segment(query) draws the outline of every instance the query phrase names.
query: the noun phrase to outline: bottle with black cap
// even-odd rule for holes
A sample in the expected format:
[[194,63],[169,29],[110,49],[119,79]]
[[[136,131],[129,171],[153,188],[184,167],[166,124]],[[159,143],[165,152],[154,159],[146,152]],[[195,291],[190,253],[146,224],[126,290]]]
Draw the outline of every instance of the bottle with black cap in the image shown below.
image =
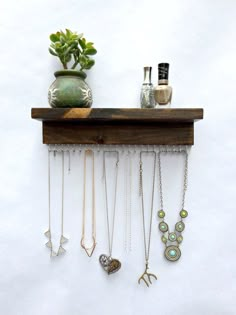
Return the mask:
[[154,96],[153,85],[151,81],[151,75],[152,67],[144,67],[144,79],[141,90],[140,98],[140,102],[141,108],[155,108],[155,101]]
[[163,108],[170,107],[172,96],[172,87],[168,85],[169,64],[170,63],[159,63],[158,66],[158,84],[155,88],[154,90],[154,94],[156,105],[159,108]]

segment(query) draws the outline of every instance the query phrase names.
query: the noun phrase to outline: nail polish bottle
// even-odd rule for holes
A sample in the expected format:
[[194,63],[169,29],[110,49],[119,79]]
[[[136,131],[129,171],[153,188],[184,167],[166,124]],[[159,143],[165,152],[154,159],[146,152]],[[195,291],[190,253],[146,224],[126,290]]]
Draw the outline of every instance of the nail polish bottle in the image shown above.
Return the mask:
[[157,108],[166,108],[170,107],[172,96],[172,87],[168,85],[169,65],[169,63],[159,63],[158,66],[158,84],[154,89],[154,96]]
[[141,108],[155,108],[155,101],[154,96],[153,85],[151,81],[151,75],[152,67],[144,67],[144,79],[141,90],[140,98],[140,102]]

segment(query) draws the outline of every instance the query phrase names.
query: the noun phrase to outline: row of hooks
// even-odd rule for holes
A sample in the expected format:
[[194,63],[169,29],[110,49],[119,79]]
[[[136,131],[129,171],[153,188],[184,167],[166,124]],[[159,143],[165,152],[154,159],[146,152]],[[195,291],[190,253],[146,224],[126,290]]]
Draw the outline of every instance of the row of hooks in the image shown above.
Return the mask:
[[63,152],[68,154],[68,173],[71,169],[71,153],[77,153],[81,154],[83,150],[83,152],[88,149],[92,150],[98,154],[102,151],[103,153],[108,152],[119,152],[124,155],[126,153],[128,157],[130,154],[134,154],[144,152],[148,153],[149,152],[156,152],[156,153],[160,152],[167,153],[171,152],[175,153],[187,152],[188,154],[192,146],[184,145],[103,145],[75,144],[48,144],[48,154],[53,153],[54,157],[56,156],[56,153],[61,153]]
[[120,152],[123,153],[134,154],[143,150],[148,151],[153,151],[172,152],[176,152],[189,151],[191,147],[190,145],[101,145],[91,144],[93,145],[87,144],[49,144],[48,147],[48,151],[51,152],[63,152],[61,151],[75,153],[77,152],[80,153],[85,150],[90,149],[91,149],[95,152],[99,153],[105,151],[111,151],[115,150]]

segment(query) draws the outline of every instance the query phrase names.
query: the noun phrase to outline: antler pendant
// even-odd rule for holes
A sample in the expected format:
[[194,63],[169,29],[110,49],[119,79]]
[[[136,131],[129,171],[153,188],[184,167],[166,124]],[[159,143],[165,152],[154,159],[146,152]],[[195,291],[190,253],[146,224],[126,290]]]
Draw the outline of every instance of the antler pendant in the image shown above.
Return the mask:
[[143,274],[140,277],[138,281],[139,285],[141,281],[141,280],[145,282],[146,286],[149,287],[149,284],[152,284],[151,277],[153,277],[156,281],[157,279],[156,275],[148,272],[149,267],[147,263],[145,269],[145,270]]

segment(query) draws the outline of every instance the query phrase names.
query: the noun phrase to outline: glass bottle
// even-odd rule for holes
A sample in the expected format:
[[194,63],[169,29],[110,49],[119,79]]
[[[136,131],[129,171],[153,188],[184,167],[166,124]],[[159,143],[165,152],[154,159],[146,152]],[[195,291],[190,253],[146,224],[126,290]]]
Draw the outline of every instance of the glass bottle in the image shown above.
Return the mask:
[[165,108],[170,107],[172,96],[172,87],[168,85],[169,65],[169,63],[159,63],[158,66],[158,85],[155,87],[154,92],[154,96],[156,104],[156,107],[161,108]]
[[141,90],[140,98],[140,102],[141,108],[155,108],[155,102],[153,90],[153,85],[151,82],[151,75],[152,67],[144,67],[144,79]]

